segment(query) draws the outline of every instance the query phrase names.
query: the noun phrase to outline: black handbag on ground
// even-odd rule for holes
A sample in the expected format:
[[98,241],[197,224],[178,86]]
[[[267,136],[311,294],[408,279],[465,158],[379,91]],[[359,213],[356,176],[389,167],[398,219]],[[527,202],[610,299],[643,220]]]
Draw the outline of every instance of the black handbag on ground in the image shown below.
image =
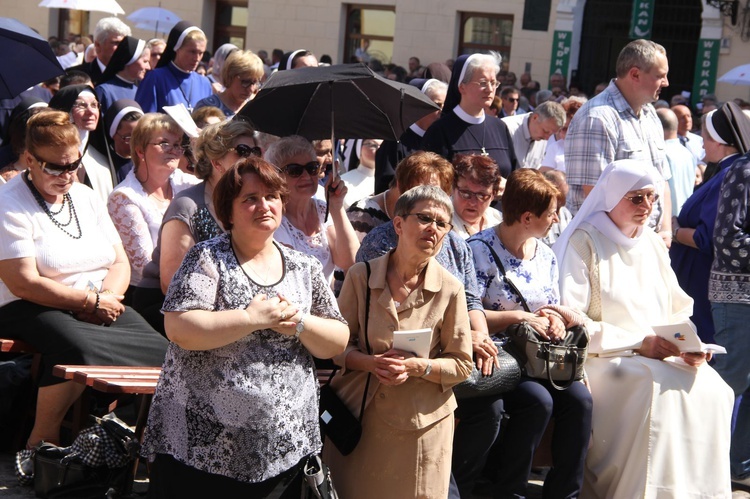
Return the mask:
[[497,358],[500,366],[493,366],[493,373],[489,376],[483,376],[475,364],[469,377],[464,381],[453,387],[454,394],[458,400],[501,394],[508,392],[514,389],[518,384],[521,378],[521,369],[519,365],[518,360],[503,348],[508,339],[504,338],[500,340],[493,341],[498,348]]
[[129,492],[132,481],[132,467],[139,445],[133,432],[115,419],[105,419],[95,418],[95,424],[81,431],[70,447],[59,447],[51,444],[43,443],[34,451],[34,489],[37,497],[54,499],[59,498],[84,499],[89,498],[117,498]]
[[[554,342],[544,339],[529,323],[524,323],[510,325],[505,332],[510,341],[503,347],[516,358],[524,370],[525,375],[532,378],[548,380],[554,389],[565,390],[575,381],[583,379],[584,375],[584,363],[586,358],[589,341],[589,335],[584,326],[574,326],[568,329],[565,337]],[[520,291],[508,277],[500,258],[490,244],[483,240],[479,240],[488,247],[504,280],[519,298],[525,311],[531,313],[529,306]]]
[[[333,370],[327,382],[320,390],[320,398],[319,417],[322,431],[335,446],[342,455],[346,456],[352,452],[360,440],[362,431],[361,422],[364,412],[371,374],[368,373],[363,395],[359,417],[355,417],[334,391],[330,384],[337,371]],[[370,293],[369,280],[371,271],[369,262],[365,262],[366,268],[366,279],[367,287],[364,331],[367,353],[371,353],[368,334],[368,329],[370,302]]]

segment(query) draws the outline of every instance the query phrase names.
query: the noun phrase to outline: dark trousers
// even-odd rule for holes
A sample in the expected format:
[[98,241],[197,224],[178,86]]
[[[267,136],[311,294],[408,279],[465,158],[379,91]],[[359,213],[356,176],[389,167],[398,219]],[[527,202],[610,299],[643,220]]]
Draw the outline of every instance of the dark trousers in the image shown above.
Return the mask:
[[581,383],[575,382],[568,390],[560,391],[553,389],[546,380],[524,378],[515,390],[504,395],[505,410],[509,417],[508,423],[500,439],[498,452],[496,483],[494,489],[494,498],[525,498],[533,457],[551,417],[555,417],[555,426],[552,441],[553,466],[545,479],[543,495],[545,499],[578,497],[582,486],[584,465],[591,429],[592,401],[590,391]]
[[277,476],[258,483],[251,483],[241,482],[225,476],[209,473],[184,464],[167,454],[157,454],[150,470],[148,499],[183,499],[196,498],[257,499],[299,499],[301,495],[302,479],[301,467],[305,457],[301,463]]
[[493,396],[459,400],[455,415],[458,422],[454,433],[452,465],[452,470],[449,494],[449,499],[471,498],[475,483],[484,468],[489,453],[499,433],[503,414],[503,402],[501,394]]

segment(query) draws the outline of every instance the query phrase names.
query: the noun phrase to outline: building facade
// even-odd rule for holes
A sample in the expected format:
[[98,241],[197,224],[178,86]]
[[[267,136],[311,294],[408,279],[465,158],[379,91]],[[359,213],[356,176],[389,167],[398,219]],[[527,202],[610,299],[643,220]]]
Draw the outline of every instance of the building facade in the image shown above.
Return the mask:
[[[559,71],[586,93],[591,93],[595,85],[613,77],[615,59],[622,46],[629,41],[634,25],[637,33],[647,33],[635,23],[642,22],[650,29],[646,36],[667,47],[670,64],[670,88],[662,94],[667,98],[676,93],[689,92],[695,97],[701,93],[716,93],[721,100],[736,98],[750,100],[750,87],[717,83],[716,79],[734,67],[748,62],[750,50],[750,3],[739,1],[735,24],[717,8],[720,0],[373,0],[366,3],[346,3],[339,0],[160,0],[160,5],[201,26],[208,35],[210,50],[228,41],[254,51],[280,48],[286,51],[303,48],[331,56],[334,62],[347,62],[356,54],[407,67],[410,57],[418,57],[422,64],[452,59],[461,54],[492,49],[503,54],[505,68],[519,76],[526,71],[545,88],[551,72]],[[97,12],[86,13],[38,7],[36,2],[0,1],[4,16],[17,18],[46,36],[91,31],[98,19],[108,14]],[[118,0],[127,14],[154,3],[140,0]],[[133,35],[148,39],[156,33],[135,29]]]

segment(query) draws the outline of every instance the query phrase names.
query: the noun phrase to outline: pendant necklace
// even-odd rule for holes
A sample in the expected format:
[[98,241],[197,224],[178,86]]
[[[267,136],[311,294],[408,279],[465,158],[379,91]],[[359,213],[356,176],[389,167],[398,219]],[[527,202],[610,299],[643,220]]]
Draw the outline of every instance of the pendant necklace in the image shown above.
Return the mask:
[[408,299],[411,294],[415,291],[419,284],[419,277],[416,284],[414,288],[409,288],[406,284],[404,280],[402,279],[398,270],[394,269],[394,273],[395,273],[402,286],[407,292],[407,294],[403,301],[394,300],[394,304],[396,308],[400,308],[401,304]]
[[478,145],[480,145],[481,153],[482,156],[489,156],[484,146],[485,142],[486,133],[486,116],[484,121],[482,123],[482,140],[480,144],[480,142],[473,133],[470,127],[466,129]]
[[[23,175],[24,180],[38,204],[53,223],[68,236],[76,240],[82,238],[82,232],[75,208],[69,193],[64,193],[62,204],[59,210],[55,212],[51,211],[43,197],[30,180],[28,169]],[[67,203],[68,209],[68,214],[69,218],[67,222],[63,223],[54,218],[64,210]],[[66,229],[74,220],[78,234],[77,236]]]

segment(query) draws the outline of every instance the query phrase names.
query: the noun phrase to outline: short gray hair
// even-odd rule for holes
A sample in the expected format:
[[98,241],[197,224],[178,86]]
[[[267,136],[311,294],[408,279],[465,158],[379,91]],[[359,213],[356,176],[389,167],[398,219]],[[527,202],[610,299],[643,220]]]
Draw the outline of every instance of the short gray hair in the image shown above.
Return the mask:
[[452,219],[454,211],[450,197],[439,187],[430,185],[419,185],[408,190],[399,197],[395,205],[394,216],[398,216],[402,217],[410,213],[416,204],[425,201],[430,201],[440,205],[448,214],[449,221]]
[[553,101],[548,101],[539,105],[534,109],[533,113],[539,116],[540,121],[545,121],[549,119],[554,119],[557,126],[562,127],[565,125],[567,119],[566,112],[562,105]]
[[94,32],[94,38],[96,42],[102,43],[106,41],[106,39],[113,35],[123,36],[121,37],[131,36],[131,28],[118,18],[116,17],[106,17],[99,20],[96,25]]
[[264,157],[265,160],[280,169],[284,166],[287,161],[293,157],[298,155],[305,154],[309,156],[312,161],[317,161],[315,150],[311,142],[303,137],[296,135],[286,137],[282,138],[270,145],[266,151]]
[[493,66],[493,74],[497,75],[499,73],[501,60],[499,54],[493,53],[491,54],[475,54],[471,56],[467,63],[463,80],[459,83],[465,84],[470,82],[476,69],[487,66]]
[[625,77],[631,68],[636,67],[644,71],[648,71],[653,67],[656,62],[658,55],[662,55],[666,57],[666,49],[661,45],[649,40],[638,39],[630,42],[622,49],[618,56],[616,64],[616,75],[619,79]]
[[436,92],[441,92],[447,93],[448,87],[446,83],[436,79],[431,79],[425,84],[425,88],[423,88],[423,93],[430,98],[434,100],[434,96]]
[[665,132],[676,132],[678,128],[678,119],[675,113],[671,109],[667,108],[661,108],[656,110],[656,113],[661,123],[662,127]]

